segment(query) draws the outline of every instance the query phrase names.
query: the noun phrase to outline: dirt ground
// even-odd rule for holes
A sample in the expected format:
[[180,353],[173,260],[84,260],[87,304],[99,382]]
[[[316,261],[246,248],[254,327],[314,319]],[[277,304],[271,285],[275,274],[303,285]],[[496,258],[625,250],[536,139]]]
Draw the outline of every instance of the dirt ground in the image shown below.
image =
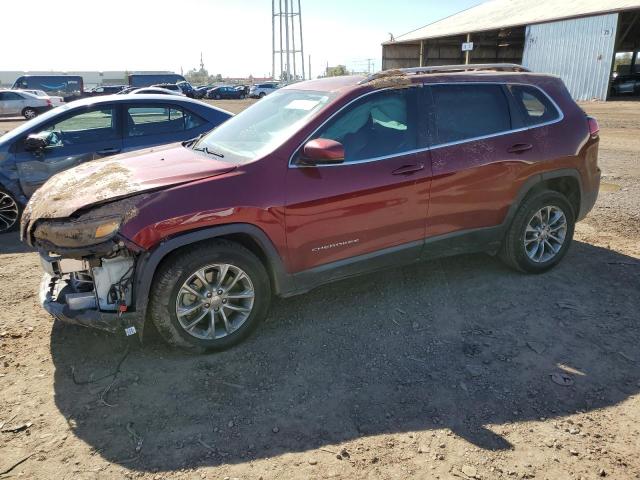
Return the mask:
[[[585,103],[584,108],[599,119],[602,130],[600,163],[604,174],[601,194],[591,215],[577,226],[574,245],[561,265],[543,276],[518,275],[487,255],[459,256],[343,281],[299,297],[276,301],[269,318],[248,341],[227,352],[206,356],[191,356],[167,347],[153,336],[143,348],[132,348],[113,379],[126,348],[123,338],[53,322],[39,307],[36,293],[41,275],[37,256],[20,245],[15,235],[0,235],[0,473],[14,466],[6,476],[32,479],[105,479],[109,478],[180,479],[379,479],[597,479],[640,479],[640,119],[638,102]],[[226,101],[222,108],[243,107],[240,102]]]

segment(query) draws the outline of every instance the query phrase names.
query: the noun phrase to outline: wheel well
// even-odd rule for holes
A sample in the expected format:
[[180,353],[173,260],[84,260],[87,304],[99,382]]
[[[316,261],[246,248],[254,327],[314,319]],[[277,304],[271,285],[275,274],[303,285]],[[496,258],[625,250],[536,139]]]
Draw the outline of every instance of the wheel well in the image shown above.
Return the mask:
[[250,250],[255,255],[256,255],[266,268],[273,288],[276,284],[275,279],[275,273],[267,255],[257,241],[250,235],[246,233],[234,233],[232,234],[228,234],[216,238],[222,238],[239,244]]
[[581,195],[580,186],[577,179],[571,176],[564,176],[560,177],[547,179],[539,183],[529,192],[532,193],[547,189],[563,194],[568,200],[574,211],[574,216],[577,217],[580,212]]
[[186,249],[220,239],[231,241],[239,244],[251,251],[262,262],[266,269],[273,289],[277,285],[274,268],[267,255],[257,241],[248,233],[239,233],[235,233],[211,237],[181,246],[173,250],[163,257],[160,263],[154,273],[154,277],[161,264],[168,260],[172,256],[180,254]]

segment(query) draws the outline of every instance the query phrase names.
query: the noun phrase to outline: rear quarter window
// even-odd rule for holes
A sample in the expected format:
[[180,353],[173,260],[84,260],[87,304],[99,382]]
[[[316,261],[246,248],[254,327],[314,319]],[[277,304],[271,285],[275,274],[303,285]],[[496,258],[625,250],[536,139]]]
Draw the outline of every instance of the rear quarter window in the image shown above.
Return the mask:
[[521,85],[509,85],[509,89],[522,116],[527,126],[533,126],[538,125],[556,120],[560,117],[560,113],[556,107],[546,94],[537,88],[531,86]]

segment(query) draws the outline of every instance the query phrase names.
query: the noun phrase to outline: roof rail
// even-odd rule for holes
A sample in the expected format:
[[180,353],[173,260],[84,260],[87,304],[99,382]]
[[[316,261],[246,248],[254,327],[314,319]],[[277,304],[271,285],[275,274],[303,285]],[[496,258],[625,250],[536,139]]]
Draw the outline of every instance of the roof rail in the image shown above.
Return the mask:
[[518,64],[506,63],[488,63],[486,64],[469,64],[453,65],[431,66],[404,68],[381,71],[371,75],[359,82],[361,84],[367,83],[378,78],[395,75],[401,76],[406,75],[415,75],[432,73],[478,71],[494,71],[517,72],[530,72],[530,70]]

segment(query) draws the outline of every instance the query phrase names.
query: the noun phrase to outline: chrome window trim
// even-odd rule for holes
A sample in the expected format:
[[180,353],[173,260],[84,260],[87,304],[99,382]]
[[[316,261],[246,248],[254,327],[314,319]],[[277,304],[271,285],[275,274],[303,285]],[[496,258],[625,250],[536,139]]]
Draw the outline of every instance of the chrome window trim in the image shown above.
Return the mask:
[[321,129],[336,116],[353,103],[372,94],[396,89],[389,87],[371,91],[363,94],[348,102],[335,112],[321,124],[302,142],[298,145],[289,158],[288,168],[315,168],[338,167],[368,163],[384,160],[401,156],[414,154],[452,146],[496,137],[530,130],[551,125],[563,121],[565,117],[563,111],[551,96],[549,96],[542,88],[529,83],[513,82],[439,82],[437,83],[416,83],[415,87],[447,85],[494,85],[505,86],[514,85],[534,88],[540,91],[551,103],[556,109],[558,113],[558,117],[553,120],[531,126],[518,128],[486,135],[440,144],[431,145],[427,147],[400,152],[389,155],[382,156],[342,163],[319,165],[298,165],[294,163],[294,156],[300,149],[307,142]]

